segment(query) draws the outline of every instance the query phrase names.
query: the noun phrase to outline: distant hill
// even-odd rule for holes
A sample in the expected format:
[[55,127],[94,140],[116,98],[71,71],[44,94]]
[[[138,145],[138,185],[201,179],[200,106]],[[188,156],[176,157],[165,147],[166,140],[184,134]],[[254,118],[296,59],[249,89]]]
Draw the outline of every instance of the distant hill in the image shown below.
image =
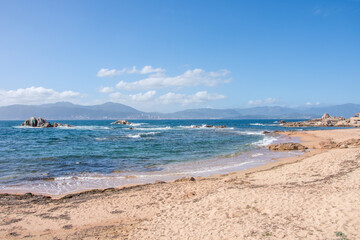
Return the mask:
[[130,107],[122,104],[112,103],[105,103],[100,105],[88,106],[76,105],[71,103],[65,102],[59,102],[59,103],[39,105],[15,105],[0,107],[0,119],[3,120],[23,120],[28,118],[32,116],[40,116],[47,119],[67,120],[74,119],[107,119],[130,118],[147,118],[147,114]]
[[73,104],[68,102],[59,102],[54,104],[32,105],[13,105],[0,107],[0,120],[25,120],[32,116],[40,116],[49,120],[53,119],[60,120],[67,120],[78,119],[80,120],[95,119],[99,120],[104,119],[307,119],[321,117],[323,113],[328,113],[333,116],[343,116],[347,118],[352,116],[356,113],[360,112],[360,104],[347,104],[323,107],[315,107],[303,109],[281,107],[277,106],[265,107],[241,108],[231,109],[212,109],[208,108],[192,109],[170,113],[151,113],[143,112],[123,104],[109,102],[99,105],[86,106]]

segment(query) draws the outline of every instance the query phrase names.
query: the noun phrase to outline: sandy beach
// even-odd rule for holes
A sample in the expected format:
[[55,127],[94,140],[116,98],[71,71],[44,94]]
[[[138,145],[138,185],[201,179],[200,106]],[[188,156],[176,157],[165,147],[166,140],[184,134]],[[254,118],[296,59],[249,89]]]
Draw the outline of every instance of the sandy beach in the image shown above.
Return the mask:
[[282,133],[294,137],[299,137],[304,145],[312,149],[298,157],[283,159],[255,168],[243,171],[203,178],[186,178],[171,182],[132,186],[115,189],[95,190],[53,198],[28,194],[22,195],[0,194],[0,239],[360,239],[360,146],[349,144],[348,139],[360,139],[360,129],[341,129]]

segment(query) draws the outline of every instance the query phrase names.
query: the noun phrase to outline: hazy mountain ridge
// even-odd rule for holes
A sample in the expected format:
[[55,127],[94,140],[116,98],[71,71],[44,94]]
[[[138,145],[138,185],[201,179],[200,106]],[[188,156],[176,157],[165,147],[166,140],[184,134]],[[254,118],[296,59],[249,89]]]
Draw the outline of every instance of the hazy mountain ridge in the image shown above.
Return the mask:
[[356,113],[360,112],[360,104],[346,104],[323,107],[315,107],[303,109],[291,108],[277,106],[267,107],[240,108],[228,109],[212,109],[208,108],[192,109],[185,110],[172,113],[161,113],[153,112],[149,113],[140,111],[134,108],[122,104],[109,102],[99,105],[86,106],[73,104],[68,102],[59,102],[54,104],[32,105],[13,105],[0,107],[0,120],[22,120],[27,119],[32,116],[40,116],[47,119],[67,120],[78,119],[90,120],[95,119],[99,120],[104,119],[307,119],[320,117],[326,112],[334,116],[338,116],[351,117]]

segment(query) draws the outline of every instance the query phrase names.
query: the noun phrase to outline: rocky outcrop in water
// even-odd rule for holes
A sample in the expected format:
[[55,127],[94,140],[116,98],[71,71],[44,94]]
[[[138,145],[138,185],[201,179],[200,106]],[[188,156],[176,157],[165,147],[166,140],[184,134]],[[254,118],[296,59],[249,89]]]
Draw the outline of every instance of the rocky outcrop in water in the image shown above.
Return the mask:
[[110,124],[119,124],[126,125],[130,125],[131,123],[125,120],[120,120],[116,121]]
[[60,127],[64,126],[65,127],[74,127],[68,124],[54,123],[54,125],[51,124],[51,123],[44,119],[40,117],[36,118],[35,117],[31,117],[30,119],[24,121],[24,123],[20,125],[23,126],[33,127],[44,128]]
[[300,150],[305,151],[303,150],[309,149],[307,147],[302,145],[298,143],[279,143],[281,144],[276,144],[268,145],[269,150],[274,151],[285,151],[296,150]]
[[282,126],[287,127],[360,127],[360,119],[359,114],[355,114],[355,116],[346,120],[344,117],[334,117],[330,116],[327,112],[319,119],[314,119],[306,121],[294,122],[282,122]]

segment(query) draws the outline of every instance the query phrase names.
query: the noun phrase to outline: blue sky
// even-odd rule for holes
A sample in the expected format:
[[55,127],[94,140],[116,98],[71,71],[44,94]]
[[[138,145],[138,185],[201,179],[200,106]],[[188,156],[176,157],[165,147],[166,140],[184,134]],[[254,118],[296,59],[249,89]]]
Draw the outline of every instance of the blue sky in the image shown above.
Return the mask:
[[141,110],[170,112],[182,109],[203,107],[226,108],[272,105],[289,106],[306,106],[348,103],[360,103],[360,1],[353,0],[293,1],[286,0],[212,1],[137,0],[121,1],[28,1],[0,0],[0,105],[21,104],[36,104],[63,101],[84,104],[97,104],[111,101],[126,104]]

